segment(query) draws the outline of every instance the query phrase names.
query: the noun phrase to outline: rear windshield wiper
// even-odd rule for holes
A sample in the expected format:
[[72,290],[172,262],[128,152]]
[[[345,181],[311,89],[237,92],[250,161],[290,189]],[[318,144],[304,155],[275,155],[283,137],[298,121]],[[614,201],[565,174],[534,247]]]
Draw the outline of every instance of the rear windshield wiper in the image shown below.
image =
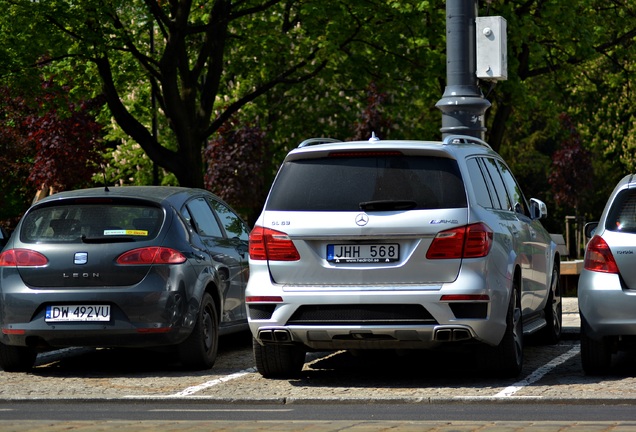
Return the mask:
[[403,210],[408,210],[413,209],[417,207],[417,202],[410,200],[377,200],[371,201],[361,202],[359,205],[360,209],[366,211],[380,211]]
[[85,235],[81,235],[81,241],[84,243],[116,243],[129,242],[133,242],[136,240],[132,237],[128,236],[108,236],[86,237]]

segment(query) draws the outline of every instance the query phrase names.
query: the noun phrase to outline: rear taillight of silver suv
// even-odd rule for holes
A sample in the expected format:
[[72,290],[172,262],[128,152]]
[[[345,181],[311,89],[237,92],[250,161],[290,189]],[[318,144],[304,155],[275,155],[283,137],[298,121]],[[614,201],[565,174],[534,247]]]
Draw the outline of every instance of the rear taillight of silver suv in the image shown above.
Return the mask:
[[300,256],[293,242],[286,233],[271,229],[259,226],[255,226],[255,228],[251,231],[249,239],[249,255],[252,260],[294,261],[300,260]]
[[487,256],[492,246],[493,240],[493,232],[485,223],[477,223],[439,232],[435,237],[428,250],[426,255],[427,259],[446,259],[469,258],[477,258]]

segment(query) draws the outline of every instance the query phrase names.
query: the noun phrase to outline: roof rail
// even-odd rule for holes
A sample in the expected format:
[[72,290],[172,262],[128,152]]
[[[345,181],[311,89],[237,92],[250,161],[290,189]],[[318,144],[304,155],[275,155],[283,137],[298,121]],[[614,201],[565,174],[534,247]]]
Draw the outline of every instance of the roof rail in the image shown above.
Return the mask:
[[450,135],[445,137],[443,141],[444,144],[466,144],[471,143],[481,145],[486,147],[492,149],[490,145],[486,142],[478,138],[470,136],[464,135]]
[[315,145],[330,143],[333,143],[342,142],[341,140],[330,138],[324,138],[320,137],[322,138],[310,138],[303,141],[298,145],[298,149],[299,148]]

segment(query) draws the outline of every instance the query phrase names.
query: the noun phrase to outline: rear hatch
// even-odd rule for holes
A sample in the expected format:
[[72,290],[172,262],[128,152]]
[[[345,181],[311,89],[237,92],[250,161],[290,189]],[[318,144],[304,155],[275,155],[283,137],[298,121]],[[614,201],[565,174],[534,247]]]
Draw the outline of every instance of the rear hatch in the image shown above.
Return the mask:
[[18,248],[35,251],[47,257],[48,264],[40,267],[20,267],[19,272],[24,282],[31,287],[40,288],[120,286],[133,285],[143,280],[151,267],[147,265],[134,265],[123,267],[116,261],[122,254],[134,249],[151,245],[161,245],[164,235],[161,229],[165,222],[165,215],[162,208],[151,202],[121,198],[92,199],[70,199],[60,200],[33,207],[25,216],[20,226]]
[[441,151],[419,152],[375,148],[371,150],[322,152],[312,157],[287,157],[273,186],[260,222],[267,228],[282,232],[292,240],[300,256],[299,262],[269,261],[270,275],[276,283],[301,288],[314,285],[342,286],[349,290],[352,285],[381,286],[385,290],[387,285],[402,289],[407,285],[437,285],[456,280],[462,259],[428,259],[427,252],[435,236],[443,231],[464,226],[468,223],[468,211],[462,178],[456,161]]
[[608,214],[603,238],[609,246],[616,263],[622,279],[628,288],[632,289],[636,289],[636,267],[634,263],[636,255],[636,190],[632,189],[625,189],[617,195]]

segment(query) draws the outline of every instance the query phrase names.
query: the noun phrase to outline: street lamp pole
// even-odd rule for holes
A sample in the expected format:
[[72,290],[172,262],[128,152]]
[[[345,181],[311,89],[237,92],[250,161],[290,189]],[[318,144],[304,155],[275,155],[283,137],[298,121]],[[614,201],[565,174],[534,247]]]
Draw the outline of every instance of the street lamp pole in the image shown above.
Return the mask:
[[476,36],[477,0],[447,0],[446,7],[447,71],[447,84],[442,98],[437,102],[436,107],[442,111],[442,126],[441,130],[443,137],[458,134],[467,135],[482,139],[486,130],[485,125],[484,114],[491,105],[489,101],[485,99],[477,84],[476,67]]

